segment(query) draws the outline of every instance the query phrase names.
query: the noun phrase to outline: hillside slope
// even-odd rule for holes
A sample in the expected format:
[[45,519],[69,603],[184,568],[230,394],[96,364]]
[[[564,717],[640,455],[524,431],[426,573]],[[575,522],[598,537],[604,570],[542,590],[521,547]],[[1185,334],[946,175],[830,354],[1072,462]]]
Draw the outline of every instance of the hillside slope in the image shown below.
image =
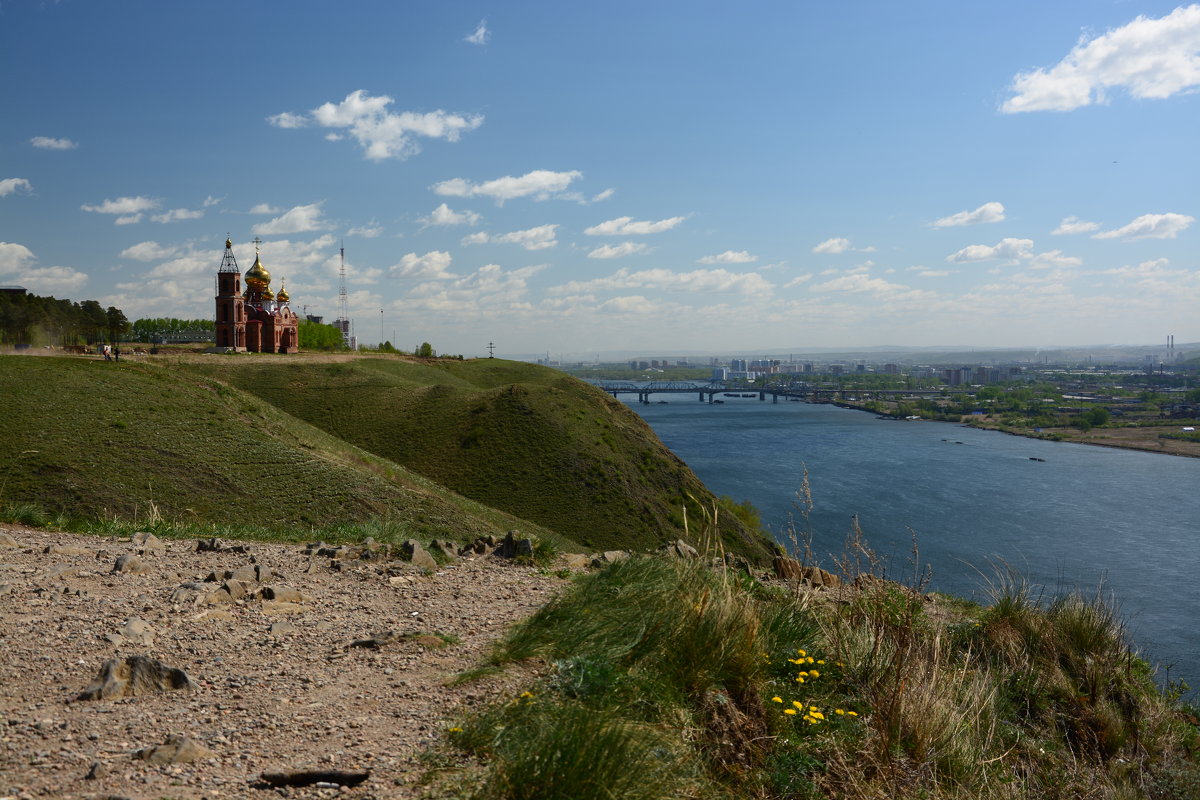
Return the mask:
[[573,544],[527,522],[468,500],[405,468],[365,452],[284,413],[252,395],[200,375],[151,362],[110,363],[92,359],[0,356],[0,397],[4,397],[5,429],[0,438],[0,504],[27,503],[55,512],[86,517],[165,518],[187,522],[246,525],[303,536],[306,530],[383,519],[397,535],[465,537],[500,533],[516,527],[570,548]]
[[[359,447],[403,465],[477,501],[543,525],[592,549],[646,549],[683,535],[683,507],[697,529],[704,509],[712,509],[716,499],[634,412],[593,387],[557,371],[533,365],[494,359],[422,362],[386,357],[362,357],[339,361],[308,359],[213,359],[188,361],[188,367],[253,393],[290,414]],[[720,533],[727,549],[757,558],[767,553],[767,541],[730,514],[720,514]]]

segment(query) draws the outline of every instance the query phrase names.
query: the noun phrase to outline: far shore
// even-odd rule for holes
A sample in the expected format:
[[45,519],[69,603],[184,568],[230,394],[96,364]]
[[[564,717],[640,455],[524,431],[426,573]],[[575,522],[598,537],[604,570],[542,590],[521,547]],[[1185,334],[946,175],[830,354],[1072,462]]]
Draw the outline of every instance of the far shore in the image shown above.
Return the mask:
[[[1073,443],[1195,458],[1200,458],[1200,442],[1159,438],[1159,433],[1179,431],[1184,423],[1151,426],[1094,428],[1087,432],[1068,427],[1042,428],[1039,433],[1029,429],[1013,429],[1001,428],[998,422],[988,417],[976,418],[966,417],[957,421],[922,418],[921,421],[944,422],[984,430],[989,430],[1032,439]],[[839,401],[834,405],[879,414],[859,404]]]

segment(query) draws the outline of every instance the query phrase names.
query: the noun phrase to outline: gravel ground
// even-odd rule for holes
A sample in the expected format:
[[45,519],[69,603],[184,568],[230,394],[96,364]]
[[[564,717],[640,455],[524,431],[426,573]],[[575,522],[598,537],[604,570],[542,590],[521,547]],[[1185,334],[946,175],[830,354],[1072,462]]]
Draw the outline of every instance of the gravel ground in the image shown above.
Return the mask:
[[[144,572],[113,572],[117,558],[143,549],[133,542],[5,526],[0,537],[0,799],[41,797],[208,798],[326,797],[383,798],[420,796],[421,755],[468,706],[518,694],[531,675],[511,671],[456,687],[446,685],[459,672],[479,664],[488,647],[510,626],[546,602],[565,581],[491,556],[474,556],[430,573],[391,561],[335,561],[305,554],[303,546],[249,543],[250,552],[197,552],[196,541],[165,541],[140,556]],[[96,678],[104,661],[145,655],[185,671],[197,687],[107,700],[75,700]],[[369,772],[359,786],[270,787],[259,784],[262,773],[306,769]],[[250,594],[235,602],[209,602],[222,581],[205,582],[206,576],[253,565],[270,568],[275,576],[245,585]],[[184,735],[212,753],[190,762],[158,764],[135,757],[134,751],[163,744],[172,735]],[[349,645],[389,630],[444,635],[456,644],[431,636],[403,638],[376,648]],[[276,590],[276,600],[262,599],[266,587]]]

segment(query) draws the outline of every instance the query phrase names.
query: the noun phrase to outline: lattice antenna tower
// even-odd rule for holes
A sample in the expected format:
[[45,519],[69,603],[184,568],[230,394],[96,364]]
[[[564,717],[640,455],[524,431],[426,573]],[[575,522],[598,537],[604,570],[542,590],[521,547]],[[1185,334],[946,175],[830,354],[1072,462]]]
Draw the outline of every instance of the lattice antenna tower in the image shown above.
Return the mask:
[[340,249],[340,266],[339,307],[339,317],[337,321],[337,326],[343,334],[343,342],[346,347],[350,347],[350,323],[348,317],[348,302],[344,253],[344,240]]

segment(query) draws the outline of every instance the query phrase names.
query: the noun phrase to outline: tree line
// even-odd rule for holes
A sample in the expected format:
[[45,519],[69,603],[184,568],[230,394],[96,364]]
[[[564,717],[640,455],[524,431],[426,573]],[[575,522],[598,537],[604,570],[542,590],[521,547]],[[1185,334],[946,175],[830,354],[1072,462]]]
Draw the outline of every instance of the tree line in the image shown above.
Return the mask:
[[117,342],[130,330],[130,323],[122,311],[112,305],[106,309],[96,300],[75,301],[25,293],[0,291],[0,344],[10,347],[92,345],[102,342]]

